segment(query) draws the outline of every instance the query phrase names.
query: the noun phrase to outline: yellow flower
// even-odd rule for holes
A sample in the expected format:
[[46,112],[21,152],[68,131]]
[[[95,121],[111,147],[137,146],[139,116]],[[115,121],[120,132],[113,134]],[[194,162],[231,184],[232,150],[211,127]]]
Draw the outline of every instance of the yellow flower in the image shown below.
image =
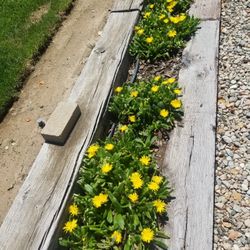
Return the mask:
[[110,172],[112,169],[112,165],[108,163],[107,163],[103,165],[101,169],[102,173],[105,173],[103,174]]
[[148,184],[148,188],[153,191],[158,191],[159,187],[159,184],[156,183],[152,181]]
[[176,109],[181,107],[181,105],[182,105],[180,100],[176,99],[175,99],[170,102],[171,106],[175,108]]
[[177,33],[175,30],[170,30],[167,34],[168,37],[175,37]]
[[99,196],[100,199],[103,204],[107,202],[108,200],[108,195],[106,194],[100,193]]
[[128,130],[128,126],[126,125],[121,125],[119,128],[120,131],[122,132],[126,132]]
[[177,5],[177,1],[171,1],[168,6],[169,7],[173,8],[174,7]]
[[170,13],[173,12],[173,7],[169,6],[167,6],[167,9]]
[[167,3],[169,3],[173,1],[174,0],[167,0]]
[[138,35],[142,35],[144,33],[144,29],[139,29],[137,32]]
[[160,111],[160,115],[165,118],[169,115],[169,111],[165,109],[163,109]]
[[151,89],[152,92],[157,92],[159,90],[159,86],[155,85],[153,85]]
[[169,18],[171,22],[176,24],[181,21],[179,17],[180,16],[175,16],[177,17],[169,17]]
[[113,144],[109,143],[105,145],[105,149],[109,151],[113,150],[114,146]]
[[181,89],[175,89],[174,92],[176,94],[180,94],[181,93]]
[[132,183],[134,189],[138,189],[141,188],[144,182],[141,178],[141,175],[137,172],[135,172],[131,174],[130,179]]
[[88,149],[87,148],[88,158],[91,158],[96,155],[97,152],[100,147],[99,145],[95,144],[91,145]]
[[132,97],[137,97],[138,95],[138,91],[132,91],[130,95]]
[[79,209],[76,204],[73,204],[69,206],[69,213],[73,216],[77,216],[79,213]]
[[136,120],[136,116],[135,115],[131,115],[130,117],[129,115],[129,121],[131,122],[135,122]]
[[137,193],[134,192],[134,193],[128,195],[128,198],[134,203],[138,201],[138,197]]
[[161,20],[165,18],[167,16],[165,14],[161,14],[159,17],[159,20]]
[[111,237],[117,244],[121,243],[122,239],[122,236],[120,232],[118,231],[114,231]]
[[102,205],[108,201],[108,195],[106,194],[100,193],[99,195],[93,197],[95,198],[92,198],[92,202],[95,207],[98,208],[102,206]]
[[144,165],[148,166],[150,164],[151,158],[147,156],[143,156],[140,158],[140,163],[141,161],[142,165]]
[[173,12],[173,8],[176,6],[177,2],[178,1],[173,1],[169,2],[169,3],[167,7],[167,9],[170,13]]
[[150,17],[151,13],[152,12],[146,12],[143,17],[146,19],[149,17]]
[[150,4],[149,7],[151,9],[155,8],[154,7],[154,4]]
[[166,211],[166,206],[165,202],[159,199],[158,199],[153,202],[153,206],[156,207],[156,211],[159,213],[162,213]]
[[154,81],[159,81],[161,78],[161,76],[155,76],[154,79]]
[[153,37],[147,37],[146,40],[146,42],[150,44],[151,43],[153,42]]
[[179,19],[181,20],[179,21],[184,21],[186,19],[186,15],[183,13],[181,13]]
[[139,31],[137,30],[142,29],[138,26],[135,26],[134,29],[135,31]]
[[142,241],[147,242],[145,243],[149,243],[153,240],[154,236],[154,232],[149,228],[145,228],[141,233],[141,237]]
[[162,82],[163,85],[164,83],[164,85],[173,83],[177,80],[174,78],[169,78],[169,79]]
[[158,184],[159,184],[163,181],[163,177],[161,176],[153,176],[152,179],[152,181]]
[[167,24],[169,21],[167,18],[162,21]]
[[63,230],[67,233],[72,233],[74,229],[75,230],[77,227],[77,221],[78,220],[74,219],[73,220],[66,222],[63,228]]
[[123,89],[123,87],[120,87],[120,86],[116,88],[115,91],[116,93],[120,93]]

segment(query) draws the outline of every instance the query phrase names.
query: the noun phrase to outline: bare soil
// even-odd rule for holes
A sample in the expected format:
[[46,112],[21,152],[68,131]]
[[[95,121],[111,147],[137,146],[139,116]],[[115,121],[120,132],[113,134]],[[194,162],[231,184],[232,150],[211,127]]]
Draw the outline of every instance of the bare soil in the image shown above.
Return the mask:
[[112,5],[113,0],[107,0],[103,1],[95,0],[90,1],[86,0],[77,0],[71,13],[64,22],[52,41],[45,53],[36,65],[33,72],[28,78],[25,85],[20,94],[19,100],[15,102],[0,126],[0,224],[1,224],[19,189],[26,177],[44,141],[40,134],[41,129],[37,126],[37,121],[40,117],[46,120],[55,108],[58,102],[66,98],[69,94],[84,65],[85,62],[98,37],[99,32],[105,23],[108,12]]

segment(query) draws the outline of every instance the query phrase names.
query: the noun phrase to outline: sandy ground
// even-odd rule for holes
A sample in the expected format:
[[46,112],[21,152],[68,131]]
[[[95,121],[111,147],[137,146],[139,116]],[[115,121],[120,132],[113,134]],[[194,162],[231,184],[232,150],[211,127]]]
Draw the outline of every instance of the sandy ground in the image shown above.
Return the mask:
[[35,67],[34,71],[27,80],[26,84],[20,94],[19,100],[14,104],[9,113],[0,125],[0,224],[1,224],[21,185],[25,179],[33,162],[37,155],[43,143],[43,139],[40,134],[40,129],[37,124],[37,119],[41,117],[46,120],[55,108],[58,102],[66,98],[69,94],[71,89],[82,69],[86,60],[98,37],[98,33],[102,28],[105,23],[108,12],[112,5],[113,0],[107,0],[103,1],[95,0],[77,0],[71,13],[64,22],[48,48]]

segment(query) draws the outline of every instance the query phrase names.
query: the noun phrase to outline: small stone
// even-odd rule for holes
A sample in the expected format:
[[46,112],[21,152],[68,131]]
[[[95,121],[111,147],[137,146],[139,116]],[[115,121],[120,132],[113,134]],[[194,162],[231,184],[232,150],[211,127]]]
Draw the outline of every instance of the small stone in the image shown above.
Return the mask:
[[227,222],[223,222],[223,226],[227,228],[231,228],[232,224]]
[[250,219],[248,219],[244,221],[244,223],[246,226],[246,227],[250,228]]
[[242,234],[237,231],[231,230],[230,229],[228,237],[229,239],[234,241],[236,239]]
[[215,205],[217,208],[222,209],[224,205],[223,203],[216,203]]
[[232,200],[236,201],[240,201],[242,199],[241,194],[235,191],[234,190],[231,196]]
[[228,144],[232,143],[232,139],[231,138],[227,136],[223,136],[222,138],[225,143]]
[[235,204],[234,203],[233,210],[239,213],[240,211],[241,213],[241,207]]

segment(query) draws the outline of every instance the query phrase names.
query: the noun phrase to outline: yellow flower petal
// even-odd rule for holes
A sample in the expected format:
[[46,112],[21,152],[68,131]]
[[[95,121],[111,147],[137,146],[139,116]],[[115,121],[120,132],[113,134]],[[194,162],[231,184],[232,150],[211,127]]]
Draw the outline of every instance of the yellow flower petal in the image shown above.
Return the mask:
[[113,144],[109,143],[107,144],[106,144],[104,148],[109,151],[113,150],[114,146]]
[[159,86],[155,85],[153,85],[151,89],[152,92],[157,92],[159,90]]
[[158,191],[159,189],[159,184],[156,183],[152,181],[148,184],[148,188],[153,191]]
[[79,213],[79,209],[77,205],[75,204],[73,204],[69,206],[69,213],[73,216],[77,216]]
[[182,104],[180,100],[176,99],[175,99],[170,102],[171,106],[175,108],[176,109],[180,108]]
[[128,198],[132,201],[130,202],[136,203],[138,200],[138,194],[134,192],[134,193],[128,195]]
[[118,231],[114,231],[111,237],[113,240],[114,238],[114,241],[118,244],[122,242],[122,236],[120,232]]
[[122,132],[126,132],[128,130],[128,126],[126,125],[121,125],[119,128],[120,131]]
[[138,95],[138,91],[132,91],[130,94],[131,97],[137,97]]
[[115,91],[116,93],[120,93],[123,89],[123,87],[120,87],[120,86],[116,88]]
[[106,174],[107,173],[111,171],[113,167],[112,164],[108,163],[104,164],[101,168],[102,173]]
[[145,243],[150,243],[154,238],[154,234],[153,230],[152,230],[149,228],[145,228],[141,233],[141,237],[142,241],[147,242]]
[[163,177],[161,176],[153,176],[152,179],[152,181],[158,184],[159,184],[163,181]]
[[146,40],[147,43],[149,44],[153,42],[153,37],[147,37]]
[[162,213],[166,211],[166,206],[165,202],[159,199],[158,199],[153,202],[153,206],[155,207],[157,212],[160,213]]
[[175,37],[177,34],[178,33],[174,30],[170,30],[169,32],[168,30],[167,36],[173,38],[171,37]]
[[63,228],[63,230],[67,233],[72,233],[77,227],[77,221],[78,220],[74,219],[73,220],[66,222]]
[[169,111],[165,109],[163,109],[160,111],[160,115],[165,118],[169,115]]
[[129,115],[129,121],[134,123],[135,121],[136,123],[136,116],[135,115],[131,115],[130,117]]
[[142,156],[140,159],[141,164],[147,166],[150,164],[151,158],[147,156]]

